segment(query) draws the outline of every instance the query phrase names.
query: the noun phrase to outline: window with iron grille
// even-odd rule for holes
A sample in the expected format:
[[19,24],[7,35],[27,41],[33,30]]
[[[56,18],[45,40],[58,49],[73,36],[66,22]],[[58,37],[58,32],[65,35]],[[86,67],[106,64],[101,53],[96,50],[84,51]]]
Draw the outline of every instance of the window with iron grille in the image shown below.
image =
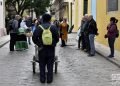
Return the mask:
[[83,14],[84,15],[88,13],[88,0],[84,0],[84,6],[83,9],[84,7],[83,11],[84,9]]
[[107,0],[108,2],[108,6],[107,4],[108,8],[108,12],[113,11],[118,11],[118,0]]

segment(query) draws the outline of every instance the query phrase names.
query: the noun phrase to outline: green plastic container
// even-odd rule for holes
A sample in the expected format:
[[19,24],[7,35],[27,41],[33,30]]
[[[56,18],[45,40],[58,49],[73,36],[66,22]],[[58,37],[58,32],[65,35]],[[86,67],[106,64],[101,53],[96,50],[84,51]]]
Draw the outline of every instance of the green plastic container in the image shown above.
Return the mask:
[[23,50],[28,49],[28,45],[26,41],[16,41],[16,42],[15,46],[16,50]]

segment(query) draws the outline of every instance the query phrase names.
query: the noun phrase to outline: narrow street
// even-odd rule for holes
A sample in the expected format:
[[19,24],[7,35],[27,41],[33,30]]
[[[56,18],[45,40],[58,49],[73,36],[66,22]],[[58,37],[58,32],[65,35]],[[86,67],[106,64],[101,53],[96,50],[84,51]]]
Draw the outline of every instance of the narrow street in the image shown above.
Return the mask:
[[54,74],[54,79],[53,83],[49,85],[47,84],[41,84],[39,80],[39,68],[37,64],[37,73],[35,74],[32,73],[32,66],[31,62],[34,54],[34,44],[30,45],[28,50],[24,51],[21,51],[9,52],[9,43],[4,46],[5,47],[0,48],[0,86],[120,86],[120,84],[115,85],[115,83],[116,82],[112,81],[111,75],[114,74],[118,74],[120,73],[120,69],[116,66],[97,54],[96,55],[95,57],[88,57],[86,53],[80,50],[76,50],[77,46],[75,39],[74,39],[71,37],[68,41],[68,46],[67,46],[63,48],[60,47],[60,43],[58,43],[56,50],[56,54],[59,58],[60,64],[59,62],[58,69],[58,73],[56,74]]

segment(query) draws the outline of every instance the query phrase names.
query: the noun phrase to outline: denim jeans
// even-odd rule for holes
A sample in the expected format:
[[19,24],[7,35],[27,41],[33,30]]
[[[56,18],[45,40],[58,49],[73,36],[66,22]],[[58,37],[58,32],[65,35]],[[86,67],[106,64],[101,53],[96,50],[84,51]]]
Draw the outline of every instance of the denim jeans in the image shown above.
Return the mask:
[[90,47],[90,54],[95,55],[95,47],[94,40],[95,34],[89,34]]
[[78,48],[80,48],[81,36],[79,36],[78,43]]
[[28,43],[31,44],[31,37],[27,37],[28,39]]

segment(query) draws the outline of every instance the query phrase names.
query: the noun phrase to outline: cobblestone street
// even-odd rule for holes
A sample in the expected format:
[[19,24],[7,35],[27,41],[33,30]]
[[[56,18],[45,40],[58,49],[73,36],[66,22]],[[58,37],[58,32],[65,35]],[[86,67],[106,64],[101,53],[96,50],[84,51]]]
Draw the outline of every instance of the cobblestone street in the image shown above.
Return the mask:
[[60,64],[59,62],[58,69],[58,73],[56,74],[54,74],[54,79],[53,83],[49,85],[47,84],[41,84],[39,80],[39,69],[37,64],[37,73],[35,74],[32,73],[32,63],[31,63],[34,53],[34,44],[30,45],[28,50],[24,51],[21,51],[9,52],[9,43],[4,46],[1,48],[0,49],[0,86],[120,86],[120,84],[113,81],[112,80],[111,75],[114,74],[118,74],[120,73],[120,69],[116,66],[108,61],[102,57],[96,54],[96,56],[94,57],[88,57],[86,53],[80,50],[76,50],[77,48],[76,40],[71,37],[69,37],[68,44],[69,45],[63,48],[60,47],[60,43],[58,43],[56,50],[56,54],[59,58]]

